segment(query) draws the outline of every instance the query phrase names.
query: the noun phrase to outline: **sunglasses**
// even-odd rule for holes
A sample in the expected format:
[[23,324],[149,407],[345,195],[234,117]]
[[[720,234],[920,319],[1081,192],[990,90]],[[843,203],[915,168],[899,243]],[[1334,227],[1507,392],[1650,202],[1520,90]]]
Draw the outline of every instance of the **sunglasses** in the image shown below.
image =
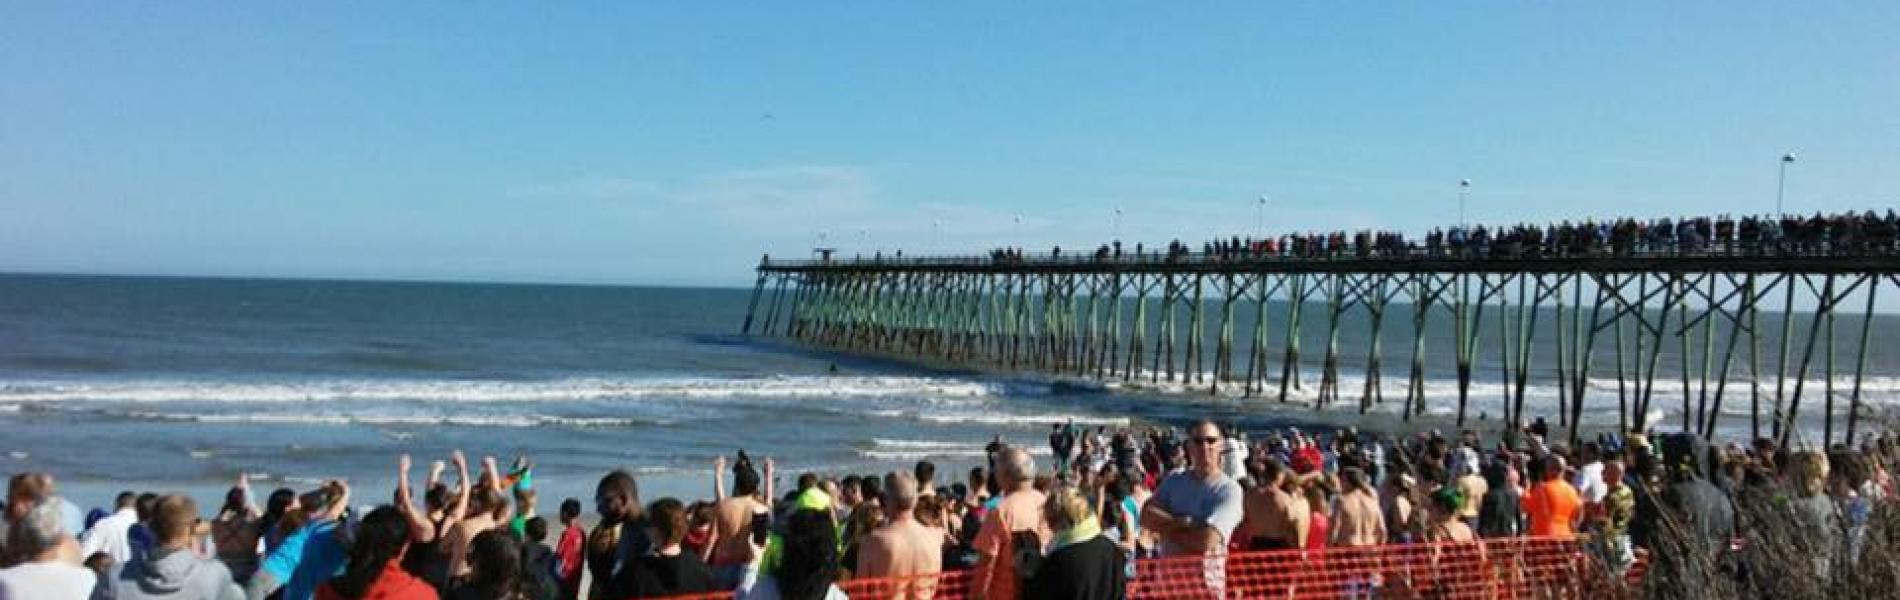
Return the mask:
[[1196,441],[1202,444],[1207,444],[1209,445],[1221,443],[1224,438],[1213,436],[1203,437],[1195,438]]

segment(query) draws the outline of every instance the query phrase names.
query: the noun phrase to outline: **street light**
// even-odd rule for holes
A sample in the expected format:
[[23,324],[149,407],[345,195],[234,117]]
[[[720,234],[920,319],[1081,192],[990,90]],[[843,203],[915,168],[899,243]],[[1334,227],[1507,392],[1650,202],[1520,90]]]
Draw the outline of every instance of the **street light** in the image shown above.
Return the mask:
[[1779,217],[1783,215],[1783,202],[1785,191],[1785,179],[1788,165],[1796,161],[1796,156],[1791,153],[1787,153],[1782,156],[1780,160],[1779,167],[1778,188],[1776,206],[1776,216]]
[[943,252],[944,249],[941,243],[941,233],[942,223],[941,219],[933,219],[932,223],[933,231],[933,235],[932,244],[937,252]]
[[1119,231],[1123,213],[1123,209],[1117,205],[1113,210],[1111,241],[1119,241],[1120,235]]
[[1023,247],[1021,235],[1021,227],[1023,219],[1023,215],[1019,213],[1016,213],[1013,218],[1014,227],[1013,228],[1013,235],[1019,248]]
[[1471,185],[1471,180],[1467,179],[1461,179],[1460,183],[1459,202],[1459,217],[1460,229],[1466,228],[1466,202],[1468,191]]
[[1256,230],[1258,234],[1264,238],[1265,234],[1264,227],[1264,209],[1268,202],[1268,196],[1264,194],[1259,196],[1257,204],[1257,225]]

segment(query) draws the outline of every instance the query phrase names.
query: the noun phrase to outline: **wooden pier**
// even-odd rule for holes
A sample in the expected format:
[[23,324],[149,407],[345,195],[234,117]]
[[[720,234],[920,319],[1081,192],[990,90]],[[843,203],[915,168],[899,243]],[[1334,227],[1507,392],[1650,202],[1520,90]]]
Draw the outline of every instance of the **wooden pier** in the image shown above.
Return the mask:
[[[1576,443],[1586,403],[1617,402],[1619,431],[1678,428],[1712,437],[1725,404],[1747,403],[1750,434],[1790,443],[1801,415],[1822,411],[1822,444],[1856,440],[1863,428],[1862,386],[1869,363],[1878,289],[1900,283],[1900,254],[1815,255],[1728,251],[1621,253],[1526,257],[1462,256],[1414,248],[1399,255],[1307,258],[1211,254],[923,258],[787,261],[762,260],[743,329],[836,350],[916,358],[961,365],[1123,381],[1141,379],[1291,403],[1295,393],[1318,410],[1354,402],[1361,413],[1392,400],[1408,422],[1431,402],[1454,402],[1460,428],[1474,411],[1501,415],[1514,429],[1526,422],[1525,393],[1533,383],[1556,384],[1557,422]],[[1403,392],[1387,399],[1384,336],[1395,320],[1410,334]],[[1449,351],[1456,399],[1427,399],[1428,364]],[[1680,423],[1647,423],[1652,407],[1676,400],[1655,388],[1658,381],[1680,383]],[[1855,321],[1852,363],[1836,362],[1836,320],[1844,314]],[[1471,392],[1478,368],[1495,369],[1504,392],[1480,399]],[[1349,351],[1361,362],[1364,385],[1342,389],[1341,362]],[[1365,348],[1341,349],[1342,324],[1364,328]],[[1324,328],[1323,347],[1301,348],[1314,324]],[[1593,390],[1592,379],[1614,375],[1617,391]],[[1323,352],[1315,379],[1301,354]]]

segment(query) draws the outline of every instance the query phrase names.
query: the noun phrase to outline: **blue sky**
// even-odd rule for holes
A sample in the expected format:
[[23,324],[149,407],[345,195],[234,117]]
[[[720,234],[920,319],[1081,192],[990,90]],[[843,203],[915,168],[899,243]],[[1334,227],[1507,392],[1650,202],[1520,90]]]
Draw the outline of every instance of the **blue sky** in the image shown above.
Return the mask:
[[971,251],[1003,244],[1088,248],[1118,231],[1130,244],[1255,231],[1257,197],[1269,195],[1268,230],[1385,227],[1413,232],[1456,221],[1456,180],[1472,178],[1471,219],[1490,222],[1771,210],[1779,154],[1794,150],[1787,205],[1798,210],[1894,206],[1900,192],[1900,5],[1889,2],[1319,2],[1158,5],[1127,3],[787,3],[747,6],[684,2],[475,6],[464,3],[66,3],[6,1],[0,25],[0,271],[746,285],[759,254],[804,255],[820,236],[844,250]]

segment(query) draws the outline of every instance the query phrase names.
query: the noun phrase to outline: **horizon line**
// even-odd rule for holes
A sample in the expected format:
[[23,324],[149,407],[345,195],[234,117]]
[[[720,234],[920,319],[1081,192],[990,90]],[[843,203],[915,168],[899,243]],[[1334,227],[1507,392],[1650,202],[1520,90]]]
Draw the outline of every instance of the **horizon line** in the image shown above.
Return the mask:
[[604,282],[499,280],[461,279],[356,277],[340,276],[255,275],[157,273],[80,272],[66,271],[32,271],[0,269],[0,277],[96,278],[105,279],[243,280],[293,282],[372,283],[432,285],[485,285],[541,287],[651,288],[748,290],[751,286],[703,284],[614,283]]

